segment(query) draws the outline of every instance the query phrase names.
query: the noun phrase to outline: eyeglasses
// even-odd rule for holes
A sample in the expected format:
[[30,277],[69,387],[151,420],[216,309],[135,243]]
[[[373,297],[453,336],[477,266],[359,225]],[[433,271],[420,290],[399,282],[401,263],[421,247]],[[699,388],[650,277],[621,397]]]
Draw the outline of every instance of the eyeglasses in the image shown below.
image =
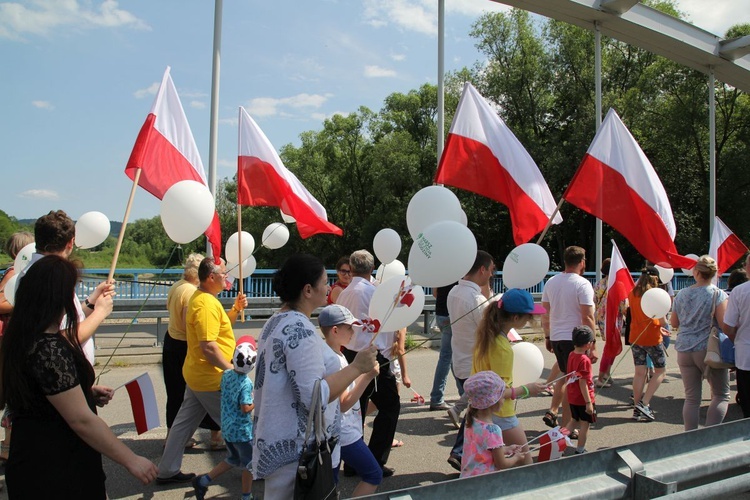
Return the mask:
[[338,272],[345,275],[351,275],[351,270],[349,269],[341,269],[336,272]]

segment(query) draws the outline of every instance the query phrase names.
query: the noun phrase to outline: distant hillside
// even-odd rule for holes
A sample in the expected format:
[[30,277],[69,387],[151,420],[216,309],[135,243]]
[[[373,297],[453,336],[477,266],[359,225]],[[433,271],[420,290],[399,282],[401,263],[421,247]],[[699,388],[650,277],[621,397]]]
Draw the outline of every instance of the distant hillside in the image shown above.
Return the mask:
[[[110,235],[116,238],[119,234],[120,230],[122,226],[122,222],[116,221],[110,221],[111,226]],[[37,219],[18,219],[19,224],[31,226],[32,228]]]

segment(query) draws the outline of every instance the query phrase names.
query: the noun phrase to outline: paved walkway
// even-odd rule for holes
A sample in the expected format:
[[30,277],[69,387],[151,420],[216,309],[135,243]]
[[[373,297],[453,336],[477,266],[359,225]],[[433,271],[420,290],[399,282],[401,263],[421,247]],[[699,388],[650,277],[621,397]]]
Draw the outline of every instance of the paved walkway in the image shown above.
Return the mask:
[[[651,404],[658,418],[655,422],[641,423],[631,421],[632,411],[629,402],[633,369],[631,355],[626,350],[616,363],[613,387],[601,390],[597,397],[598,423],[590,433],[587,448],[593,450],[627,444],[682,432],[681,409],[684,395],[674,352],[670,347],[668,362],[668,375]],[[388,465],[396,469],[396,474],[382,483],[380,491],[389,491],[454,479],[459,475],[445,462],[456,434],[445,412],[431,412],[428,407],[409,402],[413,395],[411,390],[402,387],[402,412],[396,437],[404,441],[404,447],[393,450]],[[119,390],[111,403],[100,411],[101,416],[124,442],[138,453],[158,462],[166,432],[165,426],[154,429],[140,436],[135,434],[129,402],[125,390]],[[165,487],[154,485],[142,486],[121,467],[105,458],[109,498],[117,499],[180,499],[193,497],[192,489],[184,486]],[[146,371],[150,374],[157,392],[163,423],[165,396],[160,364],[126,365],[121,361],[118,367],[111,363],[109,371],[102,375],[101,383],[115,387]],[[420,348],[408,354],[408,369],[415,390],[428,399],[438,354],[436,349]],[[550,402],[549,396],[518,401],[517,414],[530,439],[547,430],[541,419]],[[182,471],[205,473],[223,458],[223,452],[206,451],[208,433],[200,431],[198,437],[202,444],[185,454]],[[232,470],[219,479],[209,490],[208,498],[237,498],[240,490],[240,472]],[[153,336],[143,332],[134,332],[128,335],[128,341],[153,354]],[[121,326],[108,333],[105,328],[99,336],[100,345],[114,341],[123,331]],[[342,477],[340,487],[343,499],[349,495],[356,483],[355,479]],[[727,420],[741,419],[739,408],[732,403]],[[455,384],[448,382],[447,399],[454,400],[458,396]],[[542,349],[545,359],[545,378],[553,361],[551,355]],[[258,332],[253,329],[240,326],[236,335]],[[705,418],[708,388],[705,384],[702,418]],[[147,359],[144,353],[135,358]],[[2,491],[0,498],[7,498]]]

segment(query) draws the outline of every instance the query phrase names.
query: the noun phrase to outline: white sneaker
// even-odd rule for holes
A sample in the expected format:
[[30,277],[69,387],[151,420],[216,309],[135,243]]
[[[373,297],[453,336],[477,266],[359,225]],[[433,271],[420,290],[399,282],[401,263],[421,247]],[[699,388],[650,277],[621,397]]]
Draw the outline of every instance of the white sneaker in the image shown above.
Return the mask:
[[655,417],[653,411],[651,410],[649,405],[644,405],[642,401],[636,405],[635,410],[650,421],[654,421]]
[[460,429],[460,413],[456,408],[455,406],[454,406],[447,410],[447,413],[451,421],[456,429]]

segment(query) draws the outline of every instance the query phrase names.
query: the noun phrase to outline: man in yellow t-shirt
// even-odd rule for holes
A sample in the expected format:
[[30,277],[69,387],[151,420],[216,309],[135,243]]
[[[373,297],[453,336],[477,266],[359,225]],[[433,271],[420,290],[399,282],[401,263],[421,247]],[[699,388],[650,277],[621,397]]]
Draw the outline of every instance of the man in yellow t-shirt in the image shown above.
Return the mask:
[[184,399],[171,428],[159,466],[157,483],[162,484],[185,482],[191,481],[195,474],[184,474],[180,470],[185,445],[207,413],[217,422],[221,421],[220,403],[221,399],[220,382],[224,370],[232,368],[231,358],[235,347],[235,339],[232,326],[238,315],[247,304],[245,295],[239,293],[229,313],[225,312],[216,296],[223,290],[227,272],[223,262],[216,263],[213,258],[208,257],[201,262],[198,271],[200,284],[190,300],[186,318],[188,350],[183,369],[183,375],[187,385]]

